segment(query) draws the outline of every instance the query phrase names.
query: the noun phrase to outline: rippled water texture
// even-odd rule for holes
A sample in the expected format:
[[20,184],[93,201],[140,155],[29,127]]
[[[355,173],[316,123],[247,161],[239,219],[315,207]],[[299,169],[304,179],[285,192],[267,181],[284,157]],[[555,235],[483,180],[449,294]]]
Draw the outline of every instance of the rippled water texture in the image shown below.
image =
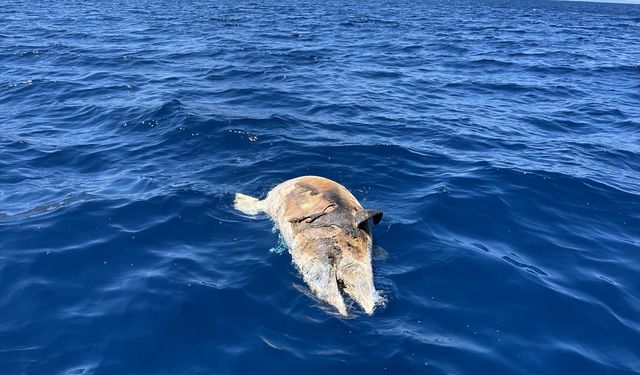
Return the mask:
[[[225,374],[256,373],[601,374],[640,373],[640,6],[568,2],[473,1],[348,2],[344,0],[276,2],[135,1],[2,2],[0,15],[0,374]],[[347,186],[367,208],[383,210],[385,219],[375,229],[375,242],[390,255],[374,259],[375,282],[388,302],[368,318],[354,305],[347,320],[310,295],[267,219],[242,216],[231,207],[235,191],[260,196],[285,179],[307,174],[327,176]]]

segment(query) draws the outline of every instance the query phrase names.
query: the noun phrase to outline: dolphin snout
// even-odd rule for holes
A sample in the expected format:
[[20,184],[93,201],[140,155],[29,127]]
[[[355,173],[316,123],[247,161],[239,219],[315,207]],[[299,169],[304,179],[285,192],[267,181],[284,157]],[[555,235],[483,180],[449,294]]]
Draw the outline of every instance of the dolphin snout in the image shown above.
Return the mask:
[[335,266],[335,262],[332,258],[325,256],[298,256],[294,255],[294,262],[298,266],[299,270],[307,284],[317,297],[335,307],[341,315],[346,316],[347,312],[342,295],[338,286],[337,270]]
[[373,274],[370,262],[356,260],[347,255],[342,257],[338,263],[336,275],[343,285],[343,291],[352,298],[355,302],[359,304],[368,315],[372,315],[375,307],[377,293],[374,287],[373,278]]

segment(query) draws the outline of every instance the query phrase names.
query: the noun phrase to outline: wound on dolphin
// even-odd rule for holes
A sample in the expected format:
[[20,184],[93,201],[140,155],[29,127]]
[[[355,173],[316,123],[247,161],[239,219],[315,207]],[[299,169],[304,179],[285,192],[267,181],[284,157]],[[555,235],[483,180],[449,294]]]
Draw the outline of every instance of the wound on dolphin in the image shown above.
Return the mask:
[[379,297],[373,283],[372,260],[372,231],[371,223],[378,224],[382,218],[383,212],[364,209],[353,195],[343,186],[331,180],[316,176],[304,176],[285,181],[272,189],[263,200],[239,193],[235,196],[235,208],[245,214],[254,215],[264,212],[271,218],[278,228],[292,257],[293,262],[312,292],[320,299],[335,307],[341,315],[347,316],[347,311],[341,291],[345,293],[359,305],[370,316]]

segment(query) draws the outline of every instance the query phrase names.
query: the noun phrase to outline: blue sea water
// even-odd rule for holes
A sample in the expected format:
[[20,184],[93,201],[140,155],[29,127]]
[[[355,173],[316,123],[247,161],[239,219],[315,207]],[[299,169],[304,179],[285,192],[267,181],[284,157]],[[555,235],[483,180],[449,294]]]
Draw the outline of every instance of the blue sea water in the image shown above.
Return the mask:
[[[0,374],[242,374],[246,373],[501,374],[619,374],[640,373],[640,6],[573,2],[481,0],[427,1],[167,1],[31,2],[19,0],[0,4]],[[286,252],[268,251],[281,245],[269,219],[242,216],[231,206],[235,191],[260,196],[285,179],[309,174],[326,176],[347,186],[367,208],[383,210],[383,222],[374,229],[375,243],[389,254],[374,258],[375,281],[386,301],[370,318],[353,305],[347,319],[310,295]]]

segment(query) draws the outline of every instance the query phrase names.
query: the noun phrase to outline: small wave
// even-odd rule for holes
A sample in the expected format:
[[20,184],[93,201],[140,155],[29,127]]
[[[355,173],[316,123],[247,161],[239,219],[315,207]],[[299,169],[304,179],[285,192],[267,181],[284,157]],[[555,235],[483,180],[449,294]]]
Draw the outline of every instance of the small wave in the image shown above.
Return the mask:
[[63,198],[38,205],[21,212],[13,213],[4,213],[0,212],[0,221],[12,221],[31,218],[50,213],[65,208],[74,204],[92,199],[94,197],[88,192],[81,192],[68,195]]

